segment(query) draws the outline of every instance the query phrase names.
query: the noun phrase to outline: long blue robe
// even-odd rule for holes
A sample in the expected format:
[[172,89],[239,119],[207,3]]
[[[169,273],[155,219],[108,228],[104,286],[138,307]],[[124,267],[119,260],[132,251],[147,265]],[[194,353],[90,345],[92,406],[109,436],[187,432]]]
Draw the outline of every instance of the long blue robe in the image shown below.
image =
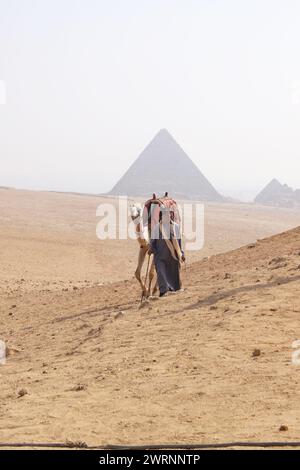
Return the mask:
[[[178,259],[175,260],[171,253],[160,229],[159,224],[154,231],[154,236],[150,242],[151,250],[154,255],[154,260],[156,269],[160,295],[164,295],[167,291],[177,291],[181,289],[180,272],[180,263]],[[175,234],[181,250],[181,242],[178,224],[174,224],[173,226]],[[171,242],[172,237],[169,226],[164,225],[164,233],[168,234],[168,238]]]

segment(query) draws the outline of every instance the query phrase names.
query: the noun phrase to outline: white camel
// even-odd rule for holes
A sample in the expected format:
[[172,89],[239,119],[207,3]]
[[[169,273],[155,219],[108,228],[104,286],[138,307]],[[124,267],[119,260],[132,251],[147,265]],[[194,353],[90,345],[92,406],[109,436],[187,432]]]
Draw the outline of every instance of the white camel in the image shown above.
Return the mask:
[[[157,281],[155,284],[151,294],[151,289],[152,283],[155,275],[155,271],[154,258],[150,259],[151,257],[148,252],[149,248],[148,232],[147,228],[145,229],[142,222],[142,209],[138,205],[134,204],[130,206],[130,214],[135,226],[136,235],[139,246],[138,266],[135,272],[135,276],[141,286],[142,290],[142,296],[147,298],[151,295],[155,294],[157,290]],[[148,261],[147,272],[145,282],[143,282],[142,277],[142,268],[146,258],[148,253]],[[148,285],[147,282],[147,273],[148,275]]]

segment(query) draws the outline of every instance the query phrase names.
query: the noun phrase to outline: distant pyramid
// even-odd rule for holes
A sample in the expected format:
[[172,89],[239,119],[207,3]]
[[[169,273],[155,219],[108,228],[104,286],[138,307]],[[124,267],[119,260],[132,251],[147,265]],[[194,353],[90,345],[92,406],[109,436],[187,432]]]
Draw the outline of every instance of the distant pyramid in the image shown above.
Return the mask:
[[276,206],[283,207],[292,207],[297,205],[297,200],[299,197],[299,190],[294,191],[293,189],[286,184],[281,184],[277,179],[273,179],[257,196],[255,199],[255,202],[260,204]]
[[223,197],[218,193],[174,139],[166,129],[162,129],[154,138],[115,186],[113,188],[109,194],[114,195],[141,196],[151,196],[153,192],[159,195],[163,195],[167,191],[171,197],[204,201],[222,201]]

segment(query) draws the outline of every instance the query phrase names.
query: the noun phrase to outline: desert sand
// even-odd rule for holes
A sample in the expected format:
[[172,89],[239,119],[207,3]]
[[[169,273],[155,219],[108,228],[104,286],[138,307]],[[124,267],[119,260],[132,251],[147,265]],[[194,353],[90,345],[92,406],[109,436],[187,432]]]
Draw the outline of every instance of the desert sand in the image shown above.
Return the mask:
[[187,253],[187,268],[182,271],[185,292],[140,304],[140,291],[133,277],[138,249],[135,241],[99,241],[96,237],[96,208],[101,198],[77,195],[6,190],[0,191],[0,249],[1,257],[0,280],[0,339],[6,342],[8,349],[7,364],[0,366],[1,395],[0,400],[0,442],[48,442],[83,441],[90,445],[213,442],[244,440],[298,440],[300,427],[299,386],[300,367],[292,363],[292,342],[299,339],[300,233],[300,213],[290,210],[231,204],[206,204],[206,246],[198,253]]
[[[96,210],[100,203],[110,203],[117,206],[117,198],[112,198],[43,192],[8,190],[0,189],[0,249],[1,257],[0,280],[0,293],[15,294],[31,291],[72,289],[131,279],[136,267],[138,252],[136,240],[99,240],[96,236],[96,225],[100,219],[96,217]],[[300,224],[300,211],[243,204],[227,204],[205,203],[205,242],[203,250],[187,252],[188,264],[214,254],[227,251],[268,236],[285,231]]]

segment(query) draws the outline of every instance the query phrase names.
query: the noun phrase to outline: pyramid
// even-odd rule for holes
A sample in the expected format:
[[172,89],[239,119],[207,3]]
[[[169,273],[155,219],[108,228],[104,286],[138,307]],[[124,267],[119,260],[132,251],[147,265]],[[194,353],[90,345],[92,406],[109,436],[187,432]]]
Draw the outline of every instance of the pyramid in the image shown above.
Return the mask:
[[167,191],[171,197],[204,201],[222,201],[223,197],[218,193],[166,129],[162,129],[158,133],[108,194],[113,195],[142,196],[150,197],[154,192],[158,195],[162,195]]
[[299,190],[294,191],[293,189],[286,184],[281,184],[277,179],[273,179],[257,196],[255,199],[255,203],[259,203],[259,204],[276,206],[283,207],[292,207],[296,205],[298,201],[297,200],[299,197]]

